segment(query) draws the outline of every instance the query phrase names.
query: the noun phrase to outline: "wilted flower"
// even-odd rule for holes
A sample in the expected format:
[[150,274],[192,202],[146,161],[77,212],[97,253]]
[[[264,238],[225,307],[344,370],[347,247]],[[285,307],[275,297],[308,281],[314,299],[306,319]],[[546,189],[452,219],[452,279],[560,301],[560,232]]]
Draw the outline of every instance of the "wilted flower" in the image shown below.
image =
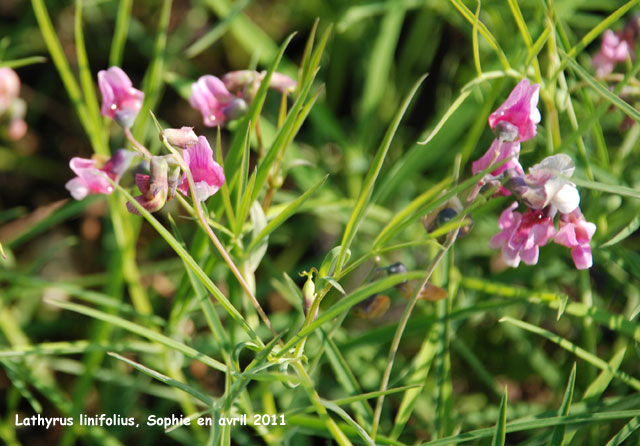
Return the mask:
[[114,66],[105,71],[104,69],[98,73],[98,82],[102,97],[102,102],[101,111],[102,115],[112,118],[121,126],[127,128],[131,127],[142,105],[144,94],[143,92],[134,88],[130,79],[121,68]]
[[244,99],[235,96],[229,92],[222,81],[217,77],[210,75],[206,75],[199,78],[198,81],[192,84],[192,94],[190,98],[190,104],[202,113],[204,124],[209,127],[213,127],[225,124],[227,121],[239,118],[245,114],[247,109],[247,105]]
[[113,187],[106,178],[107,177],[117,183],[123,174],[128,168],[134,156],[133,152],[124,149],[120,149],[100,168],[98,168],[98,161],[94,159],[85,159],[77,157],[72,158],[70,162],[70,167],[77,176],[66,183],[65,187],[71,194],[74,199],[80,200],[91,194],[111,194],[113,191]]
[[577,269],[589,269],[592,265],[592,254],[589,244],[596,230],[596,224],[587,221],[578,207],[569,214],[560,214],[559,223],[559,229],[554,238],[554,242],[572,249],[571,254],[575,265]]
[[[167,160],[161,156],[153,156],[150,162],[150,175],[140,174],[136,174],[136,183],[142,195],[134,197],[148,212],[155,212],[163,207],[167,200],[169,189],[168,179],[169,167]],[[134,214],[139,215],[139,212],[132,203],[127,203],[127,209]]]
[[555,229],[551,218],[541,211],[529,209],[523,214],[514,210],[519,206],[515,201],[511,206],[503,211],[499,219],[499,225],[501,232],[492,237],[489,246],[493,249],[501,248],[502,258],[507,265],[517,267],[521,260],[528,265],[537,264],[540,246],[544,246],[555,233]]
[[[492,130],[499,130],[498,136],[506,130],[498,125],[501,123],[506,123],[517,128],[517,137],[512,139],[504,139],[507,140],[525,141],[533,138],[536,134],[536,126],[541,120],[540,112],[537,108],[540,85],[538,84],[531,85],[528,79],[526,78],[519,82],[503,104],[494,112],[489,117],[489,124]],[[512,128],[508,126],[509,133],[512,133]]]
[[[188,148],[183,150],[183,157],[185,162],[188,166],[194,181],[196,198],[200,201],[204,201],[212,195],[215,194],[224,183],[225,179],[223,168],[213,160],[213,152],[207,140],[204,136],[199,136],[196,144]],[[185,172],[182,177],[182,181],[179,188],[182,193],[187,195],[189,187],[187,176]]]
[[595,69],[598,76],[604,76],[612,72],[617,62],[622,62],[632,55],[630,48],[630,43],[625,40],[611,30],[607,30],[603,33],[601,48],[599,52],[595,54],[592,60],[592,64]]

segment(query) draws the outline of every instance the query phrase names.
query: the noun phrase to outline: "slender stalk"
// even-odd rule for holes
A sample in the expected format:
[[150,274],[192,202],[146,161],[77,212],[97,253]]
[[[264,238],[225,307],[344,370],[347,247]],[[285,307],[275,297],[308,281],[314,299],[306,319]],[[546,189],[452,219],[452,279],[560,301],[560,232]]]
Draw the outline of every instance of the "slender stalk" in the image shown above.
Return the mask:
[[[459,227],[454,232],[450,233],[447,241],[443,248],[439,252],[427,270],[425,277],[421,284],[414,290],[411,298],[404,311],[393,338],[390,350],[386,368],[384,372],[380,389],[381,392],[386,391],[389,381],[396,354],[398,350],[401,338],[405,329],[412,311],[416,304],[421,290],[427,285],[435,269],[458,237]],[[371,437],[375,440],[380,420],[385,395],[381,394],[377,399],[372,426]]]
[[187,177],[197,218],[200,222],[202,227],[205,231],[226,263],[229,267],[243,289],[247,294],[259,315],[274,337],[278,337],[269,319],[249,286],[224,247],[209,225],[202,209],[201,203],[197,198],[195,192],[195,185],[192,174],[181,155],[169,143],[163,135],[161,140],[165,146],[174,156]]
[[124,132],[127,139],[131,142],[134,147],[142,156],[148,160],[152,158],[152,155],[146,147],[136,140],[131,132],[130,128],[126,127],[128,128],[124,128]]

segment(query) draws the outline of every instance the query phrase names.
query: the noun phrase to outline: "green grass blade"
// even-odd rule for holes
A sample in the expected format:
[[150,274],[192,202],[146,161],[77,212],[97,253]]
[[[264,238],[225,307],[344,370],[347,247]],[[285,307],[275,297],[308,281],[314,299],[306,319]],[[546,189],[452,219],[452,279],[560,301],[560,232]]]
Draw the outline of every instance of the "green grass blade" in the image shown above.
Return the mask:
[[182,259],[194,273],[207,289],[213,294],[216,299],[225,309],[229,314],[247,333],[251,339],[255,341],[260,345],[262,344],[257,335],[238,311],[217,287],[186,250],[156,218],[139,204],[125,189],[115,183],[112,183],[138,211],[156,230]]
[[346,257],[346,252],[350,247],[352,242],[365,214],[375,183],[381,169],[392,140],[407,109],[416,92],[426,77],[424,74],[414,85],[400,107],[388,129],[378,149],[369,171],[364,181],[358,198],[353,211],[345,229],[341,243],[341,249],[337,260],[336,271],[340,271],[344,265]]
[[573,178],[569,180],[576,184],[577,186],[609,193],[633,198],[640,199],[640,190],[633,189],[628,187],[608,184],[592,181],[585,180],[577,178]]
[[299,197],[290,203],[264,227],[264,229],[252,240],[250,246],[245,250],[250,253],[260,242],[263,239],[269,235],[293,215],[297,212],[297,211],[318,188],[322,186],[328,177],[328,175],[326,175],[310,189],[305,192]]
[[228,31],[232,24],[240,14],[251,1],[252,0],[240,0],[235,3],[229,12],[229,13],[224,16],[223,20],[219,21],[214,27],[192,44],[184,51],[187,58],[192,58],[200,54],[216,42]]
[[226,367],[222,363],[186,345],[166,336],[127,320],[92,308],[77,304],[58,300],[47,300],[47,303],[71,311],[104,321],[163,345],[183,354],[188,357],[199,361],[219,371],[226,372]]
[[41,56],[31,56],[23,58],[10,60],[0,61],[0,67],[6,67],[14,69],[35,64],[42,63],[46,63],[48,58]]
[[65,341],[57,342],[45,342],[37,344],[24,346],[16,346],[8,350],[0,350],[0,358],[15,358],[32,355],[62,355],[84,353],[92,351],[106,351],[129,352],[135,352],[157,354],[163,351],[158,345],[149,343],[129,340],[123,342],[104,344],[98,344],[85,340],[79,340],[70,342]]
[[[499,321],[509,323],[543,337],[551,341],[592,365],[602,370],[612,371],[608,363],[591,353],[579,347],[567,340],[549,331],[525,322],[508,317],[504,317]],[[640,381],[624,372],[618,371],[614,371],[614,375],[623,382],[636,390],[640,390]]]
[[499,412],[498,420],[494,429],[494,434],[492,440],[491,446],[505,446],[506,428],[506,422],[507,400],[507,388],[505,387],[504,393],[501,402]]
[[624,240],[633,234],[640,226],[640,216],[636,216],[621,230],[614,236],[606,242],[600,245],[600,249],[601,248],[612,246]]
[[[576,364],[574,363],[561,406],[558,412],[558,416],[568,416],[573,396],[575,384],[576,370]],[[559,425],[554,428],[549,446],[562,446],[565,432],[565,425]]]
[[102,129],[102,120],[100,110],[88,57],[85,44],[83,28],[82,7],[83,0],[76,0],[75,4],[74,33],[76,49],[76,54],[80,79],[80,83],[84,97],[84,99],[92,126],[94,136],[94,140],[100,143],[101,147],[93,147],[97,153],[106,154],[110,152],[106,140],[106,136]]
[[113,352],[109,352],[108,355],[121,361],[127,364],[149,376],[167,385],[178,389],[198,399],[208,406],[213,406],[215,401],[208,395],[193,387],[171,378],[163,374],[141,364],[131,360]]
[[565,53],[561,52],[562,57],[573,70],[590,86],[601,96],[623,112],[628,116],[638,122],[640,122],[640,113],[632,106],[610,91],[607,86],[598,81],[581,66]]
[[[240,122],[231,144],[224,167],[225,171],[225,175],[229,178],[233,178],[236,173],[239,169],[243,152],[242,149],[245,139],[245,135],[251,133],[251,126],[255,127],[257,123],[265,101],[271,76],[275,72],[279,65],[289,44],[294,36],[294,34],[290,34],[280,48],[273,59],[270,63],[269,68],[259,87],[246,115]],[[245,133],[240,129],[247,129]]]
[[126,43],[131,13],[133,0],[120,0],[118,6],[116,21],[109,56],[109,62],[110,66],[120,66],[122,62],[124,49]]
[[438,333],[434,330],[430,329],[429,334],[425,336],[425,339],[418,354],[413,359],[411,367],[413,371],[410,376],[406,379],[406,384],[415,386],[407,390],[403,396],[402,400],[397,412],[390,437],[396,439],[400,436],[413,411],[418,398],[423,392],[426,379],[436,353]]
[[417,144],[425,145],[429,143],[438,133],[444,125],[472,92],[473,90],[469,89],[461,92],[458,97],[451,105],[439,121],[435,127],[429,134],[426,139]]
[[[521,432],[552,427],[560,425],[569,425],[591,423],[603,423],[615,420],[635,417],[640,415],[640,410],[626,410],[622,411],[617,411],[599,412],[576,415],[571,415],[564,417],[552,417],[507,423],[505,427],[505,433]],[[466,432],[452,436],[420,444],[420,446],[443,446],[464,443],[489,438],[495,433],[495,428],[486,428]]]
[[634,417],[613,437],[609,440],[605,446],[618,446],[623,445],[625,440],[634,432],[640,427],[640,417]]

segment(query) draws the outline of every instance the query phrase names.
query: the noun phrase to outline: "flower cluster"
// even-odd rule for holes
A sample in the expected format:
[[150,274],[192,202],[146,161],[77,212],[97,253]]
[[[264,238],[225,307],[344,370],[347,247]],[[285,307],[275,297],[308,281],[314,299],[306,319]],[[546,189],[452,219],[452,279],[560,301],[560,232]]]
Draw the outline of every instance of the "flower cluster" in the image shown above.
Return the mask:
[[[240,118],[246,114],[249,105],[255,96],[258,88],[267,73],[248,70],[228,72],[222,79],[212,75],[206,75],[199,78],[197,82],[192,84],[192,93],[190,97],[191,106],[201,112],[205,126],[212,127],[221,126],[232,120]],[[298,84],[288,76],[273,72],[268,86],[285,94],[292,92]]]
[[[74,199],[80,200],[91,194],[111,194],[114,190],[112,182],[118,183],[122,176],[130,166],[135,156],[142,156],[148,164],[149,174],[137,173],[135,180],[141,194],[135,198],[147,211],[154,212],[160,209],[175,196],[177,190],[186,195],[189,189],[189,174],[193,180],[196,200],[204,201],[219,190],[225,180],[222,167],[213,160],[213,152],[206,138],[202,136],[197,136],[191,127],[163,130],[162,137],[166,143],[182,150],[182,157],[189,172],[182,172],[178,161],[172,155],[154,156],[132,137],[130,129],[142,105],[144,93],[133,87],[132,82],[123,70],[118,67],[112,67],[105,71],[99,71],[98,82],[102,97],[102,114],[114,120],[124,128],[126,137],[131,140],[138,153],[123,149],[117,150],[109,160],[98,157],[91,159],[75,157],[70,161],[70,167],[77,176],[65,184]],[[130,212],[138,214],[137,208],[128,202],[127,207]]]
[[[540,117],[537,107],[539,95],[539,85],[532,85],[525,78],[516,86],[507,99],[489,118],[489,124],[496,134],[496,138],[486,153],[471,165],[474,175],[496,164],[503,162],[483,178],[481,184],[492,183],[500,186],[498,194],[513,195],[517,200],[501,213],[498,224],[501,231],[490,240],[491,249],[501,249],[502,257],[507,266],[517,267],[521,261],[530,265],[538,263],[539,248],[551,240],[570,249],[576,269],[584,269],[592,267],[592,256],[589,244],[596,229],[594,224],[586,221],[579,207],[580,197],[575,185],[568,180],[576,169],[569,155],[560,154],[548,157],[530,168],[526,175],[519,161],[520,142],[534,138]],[[554,217],[559,216],[559,230],[554,227]],[[522,213],[517,210],[519,201],[526,209]]]
[[634,16],[626,25],[623,29],[615,33],[611,30],[607,30],[603,33],[600,50],[592,57],[592,66],[595,68],[597,76],[601,77],[609,74],[613,72],[617,63],[626,61],[629,58],[634,59],[634,44],[640,32],[639,26],[640,17]]
[[20,140],[26,133],[27,129],[27,125],[24,119],[26,112],[26,102],[19,97],[21,85],[20,80],[17,74],[13,69],[3,66],[0,70],[0,120],[4,121],[8,121],[8,137],[12,140]]

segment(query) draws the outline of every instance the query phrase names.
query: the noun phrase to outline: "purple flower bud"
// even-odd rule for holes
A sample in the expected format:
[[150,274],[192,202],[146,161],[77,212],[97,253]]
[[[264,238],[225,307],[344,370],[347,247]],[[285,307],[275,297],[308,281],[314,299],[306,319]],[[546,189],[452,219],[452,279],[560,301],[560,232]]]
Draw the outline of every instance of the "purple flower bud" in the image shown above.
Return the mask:
[[131,127],[142,105],[144,94],[143,92],[134,88],[130,79],[122,69],[114,66],[105,71],[104,69],[98,73],[98,82],[102,97],[102,102],[101,111],[102,115],[112,118],[120,125],[126,128]]

